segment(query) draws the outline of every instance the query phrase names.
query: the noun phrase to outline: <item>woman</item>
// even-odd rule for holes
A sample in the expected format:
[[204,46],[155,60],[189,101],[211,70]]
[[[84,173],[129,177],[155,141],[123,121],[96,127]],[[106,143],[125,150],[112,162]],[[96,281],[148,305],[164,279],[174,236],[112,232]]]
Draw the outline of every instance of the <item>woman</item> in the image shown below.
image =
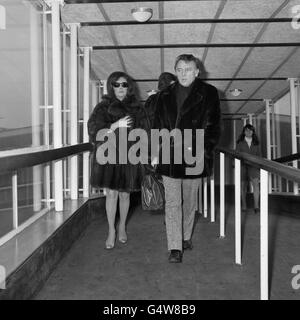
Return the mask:
[[[248,183],[250,181],[253,187],[254,205],[254,209],[255,213],[259,213],[259,178],[260,176],[259,169],[249,166],[243,166],[241,172],[242,188],[241,192],[242,196],[242,209],[246,210],[247,206],[246,205],[246,195]],[[237,141],[237,145],[236,150],[238,151],[247,153],[258,156],[261,156],[261,152],[260,150],[258,137],[255,133],[255,128],[250,124],[246,124],[244,127],[242,132]]]
[[[88,130],[91,141],[95,144],[95,151],[93,154],[93,161],[91,175],[91,185],[100,188],[105,188],[106,194],[106,210],[109,228],[105,248],[110,249],[114,248],[116,235],[115,224],[115,219],[117,208],[117,203],[119,198],[119,206],[120,216],[118,232],[118,240],[122,243],[127,243],[126,224],[126,220],[130,203],[130,193],[136,191],[140,190],[141,183],[143,176],[143,167],[141,164],[133,165],[129,163],[125,164],[119,164],[117,155],[115,164],[107,163],[103,165],[99,165],[96,160],[96,149],[104,142],[99,142],[99,130],[107,129],[108,134],[113,132],[116,137],[115,151],[118,155],[118,142],[120,138],[119,134],[125,127],[129,131],[134,128],[144,128],[146,123],[146,115],[144,110],[139,103],[135,93],[133,80],[126,74],[122,72],[114,72],[109,77],[107,81],[107,95],[103,96],[103,100],[95,107],[88,122]],[[133,143],[128,141],[127,147],[127,151]]]

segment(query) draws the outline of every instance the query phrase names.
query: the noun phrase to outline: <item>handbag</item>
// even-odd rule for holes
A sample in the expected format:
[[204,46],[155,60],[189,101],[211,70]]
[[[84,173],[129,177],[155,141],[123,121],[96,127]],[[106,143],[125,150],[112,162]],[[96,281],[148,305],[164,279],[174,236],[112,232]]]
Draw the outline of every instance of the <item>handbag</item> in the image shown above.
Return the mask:
[[143,210],[148,210],[153,211],[160,210],[164,209],[164,204],[165,200],[164,193],[164,188],[163,183],[161,177],[156,174],[155,172],[152,172],[144,176],[141,187],[141,198],[142,206]]

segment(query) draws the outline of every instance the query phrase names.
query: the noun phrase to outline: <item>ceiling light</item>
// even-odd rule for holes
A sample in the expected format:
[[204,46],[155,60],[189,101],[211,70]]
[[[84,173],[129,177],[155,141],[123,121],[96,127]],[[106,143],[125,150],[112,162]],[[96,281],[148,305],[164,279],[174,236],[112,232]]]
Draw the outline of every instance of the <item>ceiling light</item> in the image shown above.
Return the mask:
[[151,19],[153,12],[151,8],[145,7],[138,7],[140,8],[135,8],[131,10],[131,13],[134,19],[139,22],[145,22]]
[[242,90],[240,89],[234,88],[236,89],[232,89],[231,88],[230,93],[235,97],[239,96],[242,92]]

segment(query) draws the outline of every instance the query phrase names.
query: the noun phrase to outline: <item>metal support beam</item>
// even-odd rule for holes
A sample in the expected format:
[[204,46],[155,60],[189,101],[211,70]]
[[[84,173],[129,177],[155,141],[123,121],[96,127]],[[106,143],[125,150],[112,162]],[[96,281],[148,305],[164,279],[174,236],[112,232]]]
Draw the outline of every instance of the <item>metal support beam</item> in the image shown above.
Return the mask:
[[[77,50],[78,52],[77,42],[78,30],[79,24],[75,23],[69,24],[70,32],[70,130],[70,144],[74,145],[78,143],[78,79]],[[70,157],[70,195],[71,199],[78,199],[78,155]]]
[[[54,148],[58,148],[62,147],[62,123],[61,100],[61,88],[62,84],[61,73],[61,51],[60,28],[60,6],[63,2],[59,0],[51,0],[52,9],[52,39],[53,61],[52,65],[53,81],[53,142]],[[63,164],[61,160],[54,163],[54,180],[55,186],[54,190],[55,206],[55,211],[63,211]]]
[[[39,44],[38,21],[38,14],[35,7],[31,3],[30,8],[30,57],[31,77],[30,75],[31,83],[31,114],[32,124],[31,122],[32,130],[32,146],[35,147],[40,146],[41,143],[40,138],[40,132],[41,128],[40,123],[40,107],[39,109],[40,101],[40,86],[41,82],[39,78],[39,68],[40,64],[39,53]],[[42,171],[41,166],[36,166],[32,168],[33,180],[33,210],[36,212],[41,210],[42,187],[41,189]]]
[[[296,80],[297,79],[291,78],[293,79],[289,79],[290,83],[290,97],[291,117],[291,130],[292,150],[292,154],[296,153],[298,152],[297,143],[296,119],[296,105],[297,101],[295,84]],[[294,194],[297,195],[299,192],[298,188],[298,184],[295,182],[293,185]],[[293,162],[293,166],[294,168],[298,168],[298,161],[296,160],[294,161]]]
[[[89,117],[89,110],[90,100],[89,102],[90,92],[89,88],[90,80],[90,55],[91,47],[84,47],[84,77],[83,100],[83,142],[89,142],[89,138],[87,126],[88,121]],[[83,197],[88,197],[89,195],[89,152],[83,153]]]
[[[227,24],[232,23],[236,24],[237,23],[241,24],[246,23],[284,23],[291,22],[293,18],[263,18],[229,19],[220,19],[212,18],[210,19],[162,19],[150,20],[144,23],[139,22],[132,20],[108,21],[91,21],[81,22],[82,27],[107,26],[111,26],[134,25],[140,25],[142,24],[147,25],[160,24],[158,25],[171,24]],[[104,1],[100,1],[103,3]]]
[[97,46],[93,46],[93,50],[114,50],[137,49],[144,49],[167,48],[242,48],[265,47],[300,47],[300,42],[272,43],[265,43],[259,42],[261,43],[228,43],[224,44],[218,43],[196,43],[174,44],[160,44],[138,45],[117,45]]
[[[266,118],[266,134],[267,152],[267,159],[270,160],[271,160],[271,136],[270,117],[270,108],[272,104],[271,100],[267,99],[265,100]],[[269,174],[269,188],[270,188],[269,192],[271,193],[272,191],[271,178],[271,174]]]

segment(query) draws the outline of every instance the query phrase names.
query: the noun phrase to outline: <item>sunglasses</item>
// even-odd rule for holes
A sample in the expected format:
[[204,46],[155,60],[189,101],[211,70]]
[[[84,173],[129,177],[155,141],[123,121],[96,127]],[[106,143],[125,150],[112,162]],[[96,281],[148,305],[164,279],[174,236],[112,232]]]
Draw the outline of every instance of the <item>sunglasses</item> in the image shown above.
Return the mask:
[[113,87],[118,88],[121,86],[124,88],[128,88],[128,83],[126,82],[120,82],[122,83],[117,82],[113,82],[112,85]]

